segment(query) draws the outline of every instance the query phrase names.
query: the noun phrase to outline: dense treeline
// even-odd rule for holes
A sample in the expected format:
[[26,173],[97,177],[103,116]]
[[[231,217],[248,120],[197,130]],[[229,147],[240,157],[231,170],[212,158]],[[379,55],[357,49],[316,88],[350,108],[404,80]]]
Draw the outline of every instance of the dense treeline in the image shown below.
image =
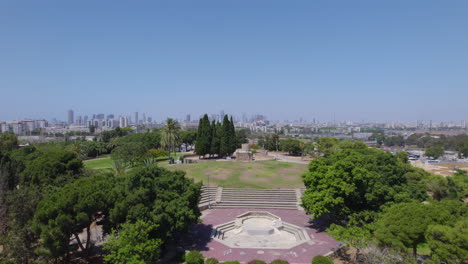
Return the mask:
[[[148,263],[157,260],[165,245],[177,234],[186,230],[190,224],[196,223],[200,213],[197,206],[200,196],[201,183],[195,184],[192,179],[186,179],[182,171],[170,171],[159,167],[155,164],[141,164],[122,174],[86,170],[78,154],[70,149],[71,144],[53,143],[39,144],[18,148],[18,142],[14,134],[1,134],[0,139],[0,256],[0,263],[46,263],[50,261],[65,263],[72,261],[79,248],[80,256],[86,258],[92,251],[95,242],[91,238],[91,232],[101,237],[112,232],[112,236],[105,259],[109,263],[129,263],[136,260]],[[155,133],[144,133],[127,136],[116,136],[109,139],[109,143],[115,144],[112,149],[133,144],[140,144],[150,150],[159,146],[159,135]],[[98,233],[100,229],[95,229],[97,224],[103,225],[103,234]],[[147,237],[146,241],[138,240],[142,237]],[[129,239],[133,239],[132,243],[126,243]]]
[[433,136],[426,134],[412,134],[406,139],[402,136],[389,136],[387,137],[382,134],[373,134],[370,139],[377,141],[378,144],[383,144],[386,146],[415,146],[426,149],[428,148],[435,147],[443,149],[443,150],[456,151],[458,152],[460,157],[468,157],[468,135],[446,136],[445,135]]
[[207,114],[205,114],[200,120],[197,135],[195,149],[196,154],[203,156],[207,155],[212,156],[216,155],[219,157],[226,157],[232,155],[238,147],[238,138],[237,138],[233,120],[231,115],[230,121],[227,115],[224,116],[222,123],[213,121],[211,123]]
[[468,196],[468,176],[466,171],[458,171],[455,175],[447,177],[431,174],[408,163],[404,151],[394,155],[378,149],[369,148],[361,142],[339,142],[335,139],[323,139],[317,144],[322,156],[310,163],[308,172],[302,176],[307,189],[302,199],[304,208],[316,218],[326,217],[334,223],[328,230],[334,237],[357,249],[363,263],[375,263],[381,261],[392,263],[413,263],[415,259],[406,255],[409,249],[416,255],[419,246],[425,243],[430,247],[432,263],[459,263],[468,257],[468,251],[465,246],[468,232],[468,206],[463,202]]

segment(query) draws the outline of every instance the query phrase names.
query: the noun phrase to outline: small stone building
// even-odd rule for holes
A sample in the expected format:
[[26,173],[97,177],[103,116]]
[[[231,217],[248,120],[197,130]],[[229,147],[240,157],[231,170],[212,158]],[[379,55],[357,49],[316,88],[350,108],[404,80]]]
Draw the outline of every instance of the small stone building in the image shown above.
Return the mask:
[[253,154],[251,150],[250,152],[250,145],[247,143],[241,145],[241,149],[238,149],[236,152],[236,160],[239,161],[252,161],[253,159]]

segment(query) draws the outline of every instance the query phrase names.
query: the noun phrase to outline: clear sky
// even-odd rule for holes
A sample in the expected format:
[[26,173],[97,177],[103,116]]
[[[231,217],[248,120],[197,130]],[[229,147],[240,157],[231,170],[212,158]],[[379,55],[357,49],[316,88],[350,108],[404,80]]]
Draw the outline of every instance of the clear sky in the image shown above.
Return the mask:
[[106,113],[127,114],[138,111],[156,119],[218,112],[223,109],[227,113],[262,113],[273,119],[310,119],[330,120],[335,112],[336,120],[455,120],[468,119],[468,1],[417,0],[389,1],[271,1],[219,1],[124,1],[2,0],[0,7],[0,120],[40,117],[66,119],[66,111],[71,108],[78,114]]

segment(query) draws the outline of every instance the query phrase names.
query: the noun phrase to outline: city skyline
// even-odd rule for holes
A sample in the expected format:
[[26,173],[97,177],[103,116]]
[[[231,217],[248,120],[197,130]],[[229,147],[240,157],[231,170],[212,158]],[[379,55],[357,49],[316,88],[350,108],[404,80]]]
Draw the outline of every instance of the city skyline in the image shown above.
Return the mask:
[[403,121],[426,120],[468,120],[468,51],[468,15],[468,3],[464,1],[445,3],[434,1],[394,1],[386,3],[367,1],[331,3],[327,1],[284,3],[278,1],[222,3],[218,1],[205,1],[198,3],[167,3],[144,1],[139,4],[104,1],[57,2],[53,1],[28,1],[28,9],[22,3],[8,1],[0,3],[0,62],[2,98],[0,120],[13,120],[27,118],[67,119],[64,109],[75,109],[81,113],[110,113],[121,114],[144,113],[158,121],[170,116],[183,119],[190,113],[193,119],[201,114],[221,111],[238,115],[245,113],[261,113],[273,120],[317,119],[322,120],[398,120]]

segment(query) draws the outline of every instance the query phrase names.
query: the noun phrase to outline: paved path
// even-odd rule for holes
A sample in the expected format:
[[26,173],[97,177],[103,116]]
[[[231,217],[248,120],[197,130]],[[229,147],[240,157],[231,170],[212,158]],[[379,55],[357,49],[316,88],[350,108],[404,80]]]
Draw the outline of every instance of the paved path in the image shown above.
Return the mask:
[[307,231],[312,240],[290,249],[259,249],[231,248],[215,240],[210,238],[212,227],[232,220],[237,216],[245,212],[254,211],[251,209],[213,209],[204,211],[203,224],[198,224],[191,227],[188,235],[183,243],[185,249],[195,249],[200,250],[205,257],[214,257],[221,261],[225,261],[236,260],[242,262],[247,262],[254,259],[258,259],[270,262],[275,259],[284,259],[291,263],[305,263],[309,264],[314,256],[327,254],[338,247],[338,242],[332,238],[322,230],[319,224],[310,221],[310,216],[306,215],[303,211],[296,210],[262,209],[256,211],[267,211],[280,217],[285,221],[298,226],[304,227]]

